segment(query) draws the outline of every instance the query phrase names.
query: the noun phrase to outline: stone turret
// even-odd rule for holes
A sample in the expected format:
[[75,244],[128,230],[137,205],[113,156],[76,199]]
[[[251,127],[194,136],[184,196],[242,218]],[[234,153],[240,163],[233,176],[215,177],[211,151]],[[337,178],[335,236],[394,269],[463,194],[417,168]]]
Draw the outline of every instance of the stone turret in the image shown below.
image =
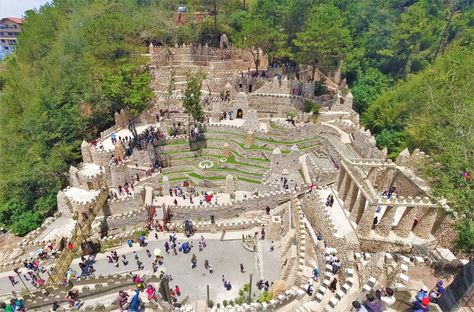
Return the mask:
[[72,166],[70,166],[69,171],[69,184],[74,187],[80,187],[80,182],[78,173],[79,171],[76,167]]
[[81,153],[83,161],[83,162],[88,163],[93,163],[91,150],[91,144],[83,140],[82,144],[81,145]]

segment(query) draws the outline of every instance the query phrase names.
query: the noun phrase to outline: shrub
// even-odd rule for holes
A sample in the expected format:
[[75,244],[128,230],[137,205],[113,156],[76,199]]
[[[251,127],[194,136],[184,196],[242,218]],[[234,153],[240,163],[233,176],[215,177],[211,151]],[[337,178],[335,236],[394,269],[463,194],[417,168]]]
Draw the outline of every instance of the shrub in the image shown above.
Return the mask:
[[223,300],[223,305],[225,308],[228,304],[227,300]]
[[308,99],[305,99],[304,102],[303,107],[303,111],[306,113],[308,113],[312,111],[314,104],[314,102]]
[[260,303],[265,302],[270,302],[273,298],[273,293],[271,292],[263,291],[260,295],[258,299],[256,300]]
[[209,308],[213,308],[214,304],[212,300],[209,300],[208,302],[208,306]]
[[316,103],[315,103],[312,108],[311,110],[314,115],[319,114],[320,108],[321,110],[321,105]]
[[234,301],[232,300],[231,300],[227,303],[232,306],[234,305]]

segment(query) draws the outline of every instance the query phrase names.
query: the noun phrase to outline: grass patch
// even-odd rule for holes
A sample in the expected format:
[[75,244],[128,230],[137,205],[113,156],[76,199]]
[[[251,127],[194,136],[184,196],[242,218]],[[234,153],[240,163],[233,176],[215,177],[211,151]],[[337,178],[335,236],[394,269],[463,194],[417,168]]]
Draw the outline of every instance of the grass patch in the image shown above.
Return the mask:
[[259,184],[262,182],[255,180],[250,179],[243,177],[239,177],[236,179],[246,182],[255,184]]
[[170,182],[180,181],[184,181],[189,179],[188,178],[183,176],[184,177],[177,177],[169,179]]
[[226,178],[221,176],[216,176],[204,177],[196,173],[192,172],[193,173],[189,173],[188,176],[193,177],[197,179],[204,180],[223,180]]
[[256,173],[244,171],[242,170],[231,168],[220,168],[212,167],[214,168],[207,169],[212,171],[229,172],[235,172],[250,175],[254,176],[259,177],[263,176],[263,174]]

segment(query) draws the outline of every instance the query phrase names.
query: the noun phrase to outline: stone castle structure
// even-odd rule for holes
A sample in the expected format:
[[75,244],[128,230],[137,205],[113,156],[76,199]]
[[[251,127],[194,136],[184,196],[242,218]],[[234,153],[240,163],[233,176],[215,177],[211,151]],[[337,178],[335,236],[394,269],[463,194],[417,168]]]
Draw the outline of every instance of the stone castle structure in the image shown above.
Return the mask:
[[[370,132],[359,124],[359,117],[352,108],[352,93],[338,85],[331,98],[325,102],[315,122],[311,122],[313,116],[302,112],[304,99],[313,100],[311,85],[282,76],[266,77],[251,77],[252,58],[248,53],[231,48],[213,50],[207,46],[155,47],[151,44],[149,50],[151,70],[156,99],[140,116],[132,117],[125,109],[115,114],[115,125],[103,132],[97,140],[82,143],[81,148],[83,163],[69,168],[69,187],[58,192],[58,215],[44,226],[26,237],[22,244],[24,255],[3,264],[1,268],[5,270],[26,258],[29,250],[76,236],[77,230],[72,226],[56,232],[45,232],[61,222],[85,224],[82,238],[90,236],[103,243],[122,241],[132,236],[147,224],[151,211],[173,231],[184,231],[182,220],[194,220],[197,231],[245,230],[267,226],[272,239],[281,241],[281,280],[286,281],[286,288],[276,291],[271,302],[240,306],[241,311],[278,310],[297,300],[299,311],[345,311],[346,304],[375,289],[381,278],[401,293],[408,292],[408,267],[420,265],[431,258],[414,255],[411,260],[405,256],[417,248],[434,252],[436,242],[444,242],[452,221],[447,216],[449,207],[431,194],[429,187],[417,174],[416,166],[430,159],[419,150],[402,152],[395,161],[387,159],[387,151],[378,149]],[[180,97],[185,87],[187,70],[205,72],[207,77],[203,84],[202,102],[208,121],[198,130],[183,111]],[[197,196],[205,191],[228,196],[225,202],[166,204],[165,197],[176,185]],[[334,294],[328,291],[329,282],[334,277],[327,256],[337,254],[344,268],[339,276],[341,288]],[[311,269],[315,262],[319,268],[321,276],[314,286],[314,295],[306,294]],[[193,137],[196,131],[202,131],[197,149]],[[336,199],[332,208],[325,204],[330,194]],[[327,247],[318,239],[316,234],[323,235]],[[64,251],[64,262],[70,261],[68,251]],[[265,207],[272,208],[269,216],[265,214]],[[64,273],[62,264],[55,272]],[[35,302],[39,307],[49,300]],[[289,115],[293,116],[293,122],[286,121]]]

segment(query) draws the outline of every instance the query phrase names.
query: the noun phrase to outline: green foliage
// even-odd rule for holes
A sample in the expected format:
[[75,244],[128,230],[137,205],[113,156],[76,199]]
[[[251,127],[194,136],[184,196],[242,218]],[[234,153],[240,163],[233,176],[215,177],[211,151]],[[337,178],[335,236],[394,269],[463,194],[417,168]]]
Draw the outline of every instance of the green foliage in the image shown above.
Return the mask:
[[195,73],[187,72],[187,80],[186,87],[183,98],[183,106],[186,110],[192,117],[195,121],[202,122],[204,119],[204,112],[202,106],[200,102],[202,81],[205,79],[205,74],[201,71]]
[[311,112],[314,104],[314,102],[308,99],[305,99],[303,105],[303,110],[306,114],[307,113]]
[[227,300],[223,300],[223,303],[222,303],[224,307],[227,307],[228,303],[228,301]]
[[266,302],[268,303],[269,302],[273,299],[273,293],[270,291],[262,291],[257,300],[259,303]]
[[317,68],[330,69],[336,67],[340,59],[344,57],[346,51],[351,43],[350,33],[345,24],[344,18],[338,8],[331,4],[318,4],[313,9],[302,31],[296,34],[296,38],[293,42],[296,48],[296,60],[303,64],[311,65],[313,70],[312,75],[312,80],[314,80],[314,73]]
[[459,249],[464,250],[469,253],[472,254],[474,253],[474,222],[471,217],[471,219],[465,219],[458,223],[457,227],[458,233],[458,237],[456,241],[456,245],[457,245]]
[[2,91],[6,82],[6,78],[1,75],[0,76],[0,91]]
[[406,147],[406,136],[405,132],[398,131],[394,130],[384,129],[376,135],[377,146],[381,149],[386,148],[389,152],[388,157],[393,159],[397,157],[400,152]]
[[352,87],[353,101],[354,110],[358,112],[358,113],[362,113],[366,111],[368,106],[377,98],[382,91],[390,85],[390,79],[386,76],[379,72],[377,69],[369,68],[356,82]]
[[315,115],[319,114],[321,107],[321,105],[316,103],[313,106],[311,112],[312,110],[313,115]]
[[252,53],[257,73],[260,67],[260,60],[261,54],[260,50],[264,53],[268,54],[270,58],[277,52],[283,41],[282,34],[275,29],[265,20],[252,16],[246,20],[242,27],[241,31],[234,36],[236,46],[242,49],[248,50]]
[[313,102],[313,101],[306,99],[305,98],[303,105],[303,111],[307,113],[312,112],[314,115],[319,114],[320,108],[321,110],[321,105],[318,104]]
[[325,78],[324,77],[320,77],[322,78],[318,81],[313,82],[315,83],[314,95],[316,96],[320,96],[326,93],[327,89],[326,87]]
[[112,103],[112,107],[118,109],[122,107],[128,108],[132,113],[137,114],[142,111],[147,107],[148,101],[152,98],[153,93],[149,86],[151,82],[151,78],[149,74],[138,68],[132,64],[126,64],[117,68],[111,69],[104,73],[101,80],[101,87],[105,95]]
[[11,227],[12,232],[16,235],[23,236],[40,226],[42,218],[39,212],[26,211],[13,220],[13,223]]
[[80,144],[83,139],[89,140],[113,124],[113,111],[123,108],[130,108],[135,114],[144,109],[152,94],[149,88],[150,76],[143,70],[146,59],[139,56],[146,48],[137,30],[149,22],[142,13],[147,12],[153,4],[145,8],[133,1],[110,2],[105,0],[83,1],[59,0],[52,4],[44,6],[37,12],[28,10],[16,52],[2,64],[3,89],[0,98],[0,194],[0,222],[19,235],[23,235],[40,224],[41,219],[52,214],[56,208],[56,192],[67,184],[66,173],[70,165],[80,162]]

